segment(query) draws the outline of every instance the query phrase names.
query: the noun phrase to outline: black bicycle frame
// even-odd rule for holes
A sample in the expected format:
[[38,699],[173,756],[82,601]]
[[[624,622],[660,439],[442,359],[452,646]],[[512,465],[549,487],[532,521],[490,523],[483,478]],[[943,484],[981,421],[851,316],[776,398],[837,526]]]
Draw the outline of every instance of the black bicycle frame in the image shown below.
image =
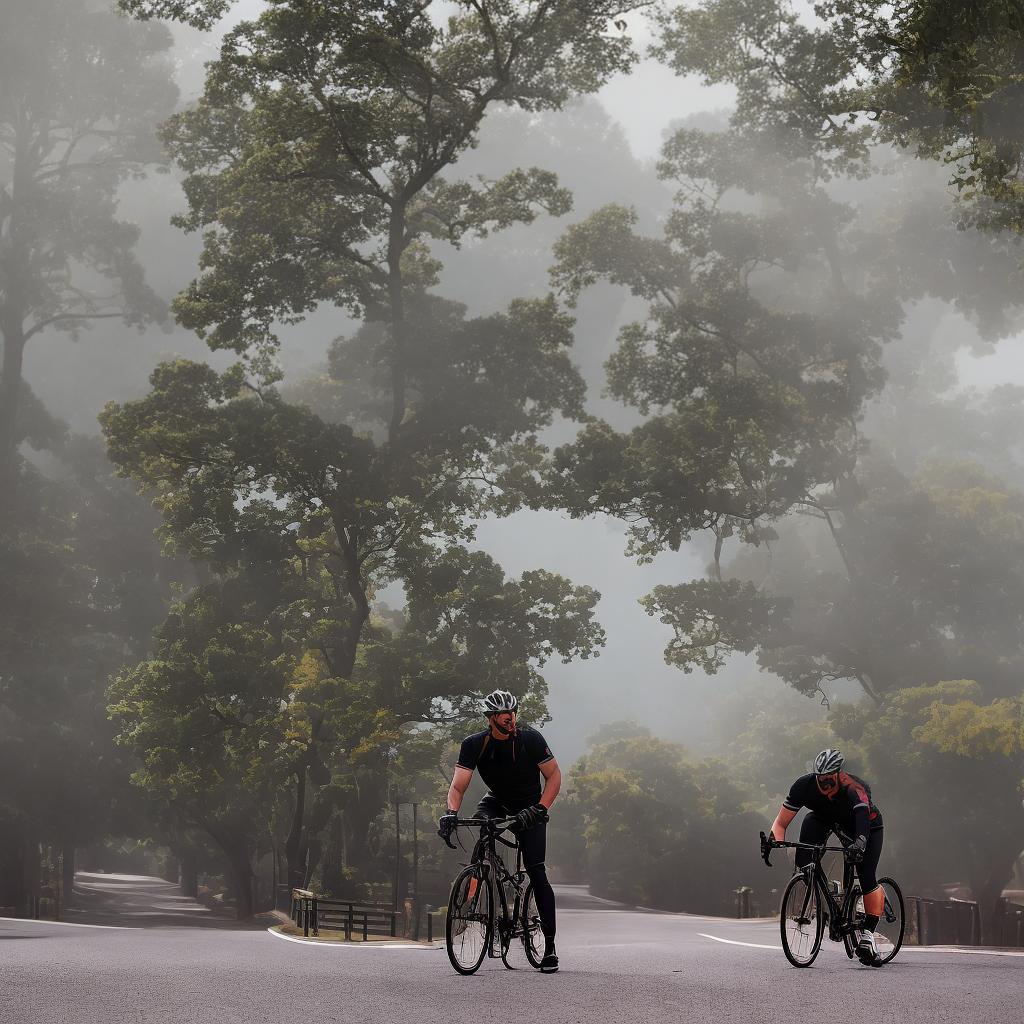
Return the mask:
[[[853,905],[859,893],[859,886],[855,884],[855,866],[846,856],[847,847],[773,841],[771,848],[789,848],[811,850],[813,860],[801,870],[811,873],[812,885],[808,886],[800,913],[801,918],[806,916],[812,889],[816,888],[825,898],[829,906],[828,923],[830,940],[838,942],[857,929],[853,921]],[[827,877],[821,866],[822,856],[828,852],[838,852],[844,855],[843,900],[841,904],[832,891]],[[840,840],[848,839],[840,831],[833,830]]]
[[[480,866],[484,874],[484,879],[492,884],[492,891],[496,889],[501,909],[501,919],[497,924],[500,931],[499,940],[504,947],[509,944],[522,909],[522,902],[525,898],[525,890],[521,882],[524,877],[522,866],[522,851],[518,843],[507,840],[500,833],[508,828],[513,819],[458,819],[458,825],[479,827],[481,831],[473,851],[470,864]],[[516,872],[510,873],[496,847],[497,842],[516,851]],[[507,882],[515,891],[513,910],[510,915],[505,888]],[[498,955],[489,950],[488,954],[492,957]]]

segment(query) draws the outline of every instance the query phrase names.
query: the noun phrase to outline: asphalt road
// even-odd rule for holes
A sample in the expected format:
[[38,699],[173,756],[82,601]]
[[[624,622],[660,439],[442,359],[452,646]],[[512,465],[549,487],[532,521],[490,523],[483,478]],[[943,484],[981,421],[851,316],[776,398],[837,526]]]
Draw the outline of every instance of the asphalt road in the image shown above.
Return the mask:
[[323,945],[292,941],[268,933],[265,925],[245,928],[178,895],[174,887],[157,880],[125,876],[81,877],[86,907],[75,924],[0,920],[0,1023],[5,1024],[138,1024],[152,1022],[219,1024],[304,1021],[355,1024],[446,1024],[493,1019],[558,1024],[585,1022],[780,1022],[982,1022],[996,1024],[1021,1020],[1024,955],[906,948],[894,962],[877,971],[848,960],[840,947],[828,943],[811,970],[791,969],[780,948],[777,923],[640,912],[597,901],[571,886],[559,888],[559,952],[564,968],[548,977],[528,969],[508,973],[498,961],[486,961],[478,975],[464,979],[452,972],[443,949],[406,945]]

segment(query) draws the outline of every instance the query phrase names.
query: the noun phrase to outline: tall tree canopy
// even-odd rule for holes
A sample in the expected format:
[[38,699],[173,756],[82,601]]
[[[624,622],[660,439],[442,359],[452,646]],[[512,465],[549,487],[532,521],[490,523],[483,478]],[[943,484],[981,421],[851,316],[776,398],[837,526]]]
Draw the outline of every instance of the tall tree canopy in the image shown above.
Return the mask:
[[[573,324],[550,297],[515,301],[505,311],[469,320],[464,307],[431,293],[440,269],[429,242],[439,238],[451,243],[569,208],[570,198],[550,172],[513,167],[496,179],[460,180],[456,164],[493,104],[553,110],[633,63],[629,43],[607,25],[618,4],[475,2],[447,6],[443,22],[427,3],[327,5],[290,0],[229,31],[197,107],[171,118],[163,137],[185,172],[189,210],[179,225],[205,233],[200,275],[174,303],[178,321],[244,360],[224,373],[184,360],[159,367],[147,398],[105,410],[102,420],[112,457],[122,471],[155,489],[168,537],[230,582],[264,559],[291,582],[268,615],[277,624],[299,615],[287,655],[313,675],[303,697],[307,725],[290,749],[289,870],[297,885],[307,878],[332,774],[351,772],[353,746],[398,744],[403,726],[457,719],[464,704],[499,677],[519,692],[542,696],[543,681],[531,664],[552,654],[587,657],[604,639],[591,617],[597,594],[545,573],[527,574],[517,586],[458,547],[473,536],[473,517],[539,500],[540,432],[557,416],[582,417],[583,384],[568,357]],[[330,377],[291,403],[278,388],[274,355],[291,325],[322,304],[363,322],[331,347]],[[152,706],[192,720],[173,705],[175,673],[141,667],[112,691],[123,736],[130,742]],[[400,581],[410,601],[407,629],[392,643],[370,621],[374,593]],[[367,814],[379,813],[386,777],[379,771],[348,806],[365,843]],[[293,672],[274,683],[286,705]],[[204,645],[221,643],[200,623]]]
[[0,508],[8,508],[14,490],[17,446],[31,432],[24,403],[23,354],[28,341],[47,332],[78,333],[97,319],[115,318],[139,325],[164,314],[162,304],[144,284],[142,269],[132,254],[138,229],[117,218],[117,188],[127,178],[162,158],[154,130],[172,111],[177,98],[169,55],[171,36],[164,26],[137,24],[89,0],[11,0],[0,15],[0,340],[3,346],[3,375],[0,390]]
[[1024,6],[1016,0],[914,0],[892,3],[881,0],[824,0],[813,5],[813,14],[793,0],[703,0],[695,9],[679,4],[662,12],[663,49],[679,72],[700,74],[709,82],[729,81],[738,89],[737,111],[761,124],[798,121],[822,143],[825,161],[841,163],[862,157],[869,142],[895,143],[926,159],[949,164],[950,181],[960,195],[961,224],[1022,231],[1022,161],[1024,157],[1024,125],[1020,113]]

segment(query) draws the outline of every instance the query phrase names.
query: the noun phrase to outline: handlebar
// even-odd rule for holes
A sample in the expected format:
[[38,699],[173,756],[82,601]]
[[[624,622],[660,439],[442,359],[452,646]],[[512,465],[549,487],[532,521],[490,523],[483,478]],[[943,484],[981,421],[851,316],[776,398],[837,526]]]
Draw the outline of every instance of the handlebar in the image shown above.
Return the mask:
[[[816,851],[822,854],[828,852],[840,852],[846,856],[848,852],[846,845],[834,846],[776,840],[762,831],[760,835],[761,847],[761,856],[767,866],[771,867],[770,856],[771,849],[785,848],[803,849]],[[841,841],[848,840],[844,833],[837,830],[833,830]]]
[[[491,831],[496,835],[505,830],[515,823],[515,815],[504,819],[492,818],[456,818],[456,827],[477,827]],[[449,848],[458,849],[448,835],[439,834]]]

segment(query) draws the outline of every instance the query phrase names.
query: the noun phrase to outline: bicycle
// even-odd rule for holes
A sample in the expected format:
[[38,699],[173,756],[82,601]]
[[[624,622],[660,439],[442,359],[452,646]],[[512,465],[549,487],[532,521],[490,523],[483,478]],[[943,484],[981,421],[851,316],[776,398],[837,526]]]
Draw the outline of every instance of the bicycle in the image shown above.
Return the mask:
[[[780,927],[784,953],[794,967],[810,967],[820,951],[826,922],[830,941],[843,942],[848,958],[853,959],[856,954],[856,932],[864,926],[863,896],[845,845],[833,846],[771,840],[762,831],[760,835],[762,856],[769,867],[771,849],[786,848],[811,850],[812,862],[793,875],[784,892],[780,910]],[[874,930],[879,956],[870,966],[880,967],[892,960],[901,948],[905,931],[905,904],[900,888],[893,878],[884,877],[878,880],[884,891],[884,910]],[[821,865],[822,856],[829,852],[841,852],[844,856],[844,875],[842,884],[828,879]],[[833,830],[842,842],[848,844],[850,839],[837,830]]]
[[[446,924],[446,947],[451,964],[459,974],[469,975],[478,970],[485,956],[500,957],[505,967],[514,970],[508,959],[513,940],[520,939],[527,959],[533,968],[539,968],[544,955],[544,940],[532,884],[525,884],[527,877],[522,865],[522,852],[517,842],[510,842],[500,834],[515,823],[514,816],[506,819],[457,819],[456,826],[480,828],[471,860],[456,877],[450,895]],[[498,843],[516,850],[516,871],[510,873],[496,847]],[[450,840],[444,839],[449,847],[456,848]]]

